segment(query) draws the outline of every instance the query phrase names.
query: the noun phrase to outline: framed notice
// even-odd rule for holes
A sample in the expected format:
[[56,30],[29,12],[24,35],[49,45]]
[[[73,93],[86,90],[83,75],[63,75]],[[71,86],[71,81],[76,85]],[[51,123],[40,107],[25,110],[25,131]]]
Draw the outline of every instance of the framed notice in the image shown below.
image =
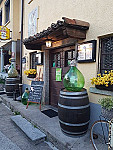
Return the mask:
[[96,60],[96,40],[90,40],[92,41],[85,42],[81,44],[78,44],[78,60],[79,64],[81,62],[95,62]]
[[56,81],[62,81],[61,78],[62,69],[60,68],[56,68]]

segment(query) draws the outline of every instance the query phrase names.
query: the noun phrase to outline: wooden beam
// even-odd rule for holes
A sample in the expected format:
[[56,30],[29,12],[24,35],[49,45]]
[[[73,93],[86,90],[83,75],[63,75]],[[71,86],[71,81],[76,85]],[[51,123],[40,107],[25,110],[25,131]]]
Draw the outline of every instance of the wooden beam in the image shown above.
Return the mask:
[[86,31],[73,29],[71,28],[66,28],[67,33],[68,37],[79,39],[85,39],[86,37]]
[[41,49],[42,45],[36,44],[27,44],[25,45],[26,49],[31,50],[43,50]]

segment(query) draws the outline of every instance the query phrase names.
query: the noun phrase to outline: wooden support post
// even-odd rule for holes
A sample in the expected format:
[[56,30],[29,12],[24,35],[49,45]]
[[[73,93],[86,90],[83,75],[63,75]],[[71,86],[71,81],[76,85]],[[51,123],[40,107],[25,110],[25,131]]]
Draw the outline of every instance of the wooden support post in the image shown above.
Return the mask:
[[41,100],[40,102],[40,108],[39,108],[41,112]]
[[29,102],[27,102],[26,110],[28,108]]

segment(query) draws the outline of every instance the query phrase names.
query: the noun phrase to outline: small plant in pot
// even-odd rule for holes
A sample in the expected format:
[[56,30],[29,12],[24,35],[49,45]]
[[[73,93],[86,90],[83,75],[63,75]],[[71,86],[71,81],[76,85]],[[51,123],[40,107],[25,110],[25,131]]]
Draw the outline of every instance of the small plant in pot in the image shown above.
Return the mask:
[[113,91],[113,70],[109,70],[111,71],[105,71],[105,73],[101,74],[97,74],[97,77],[93,77],[91,80],[91,84],[95,84],[95,86],[97,89],[104,90]]
[[102,110],[101,108],[101,113],[103,117],[107,118],[108,120],[113,118],[113,97],[107,97],[99,99],[99,101],[98,101],[101,106]]
[[36,76],[36,72],[37,74],[36,69],[28,69],[30,70],[25,70],[24,72],[25,76],[26,74],[28,78],[35,78]]

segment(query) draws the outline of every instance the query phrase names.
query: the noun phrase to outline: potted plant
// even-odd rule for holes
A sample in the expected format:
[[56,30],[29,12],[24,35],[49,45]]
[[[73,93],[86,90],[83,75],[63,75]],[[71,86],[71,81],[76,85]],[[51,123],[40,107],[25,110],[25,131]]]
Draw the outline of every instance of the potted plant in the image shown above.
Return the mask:
[[37,74],[36,69],[28,69],[30,70],[25,70],[24,72],[25,76],[26,74],[28,78],[35,78],[36,76],[36,72]]
[[113,91],[113,70],[109,71],[105,71],[105,73],[101,75],[102,74],[97,74],[97,77],[94,77],[90,80],[92,80],[91,83],[96,85],[94,86],[99,89],[104,90]]
[[113,118],[113,97],[107,97],[99,99],[99,101],[98,101],[101,106],[101,112],[102,116],[108,119],[109,119]]

